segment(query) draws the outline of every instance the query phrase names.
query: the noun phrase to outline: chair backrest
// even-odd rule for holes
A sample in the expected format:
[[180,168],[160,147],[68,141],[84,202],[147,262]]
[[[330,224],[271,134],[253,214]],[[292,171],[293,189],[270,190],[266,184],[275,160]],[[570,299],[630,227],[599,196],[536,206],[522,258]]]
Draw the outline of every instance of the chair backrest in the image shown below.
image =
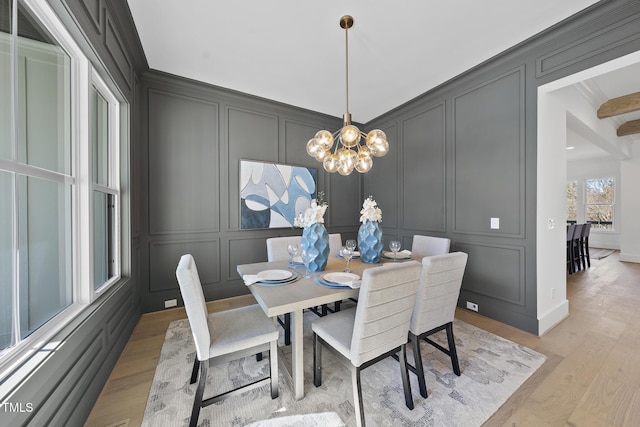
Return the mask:
[[181,257],[176,271],[176,275],[191,328],[195,344],[197,356],[200,361],[208,360],[211,341],[208,323],[208,312],[201,284],[194,259],[189,253]]
[[575,230],[573,238],[574,240],[578,240],[581,238],[585,224],[576,224],[575,226]]
[[575,224],[571,224],[567,225],[567,230],[566,241],[569,242],[573,240],[574,238],[574,237],[576,226]]
[[422,259],[422,270],[420,276],[420,284],[418,288],[410,325],[410,330],[413,334],[418,335],[453,321],[468,257],[467,253],[459,252],[451,253],[426,257]]
[[424,257],[449,253],[450,247],[450,239],[430,236],[418,235],[413,235],[412,251],[413,258],[419,259]]
[[588,238],[590,233],[591,223],[586,223],[583,225],[581,237],[584,238]]
[[[278,237],[266,239],[268,262],[287,260],[290,258],[286,247],[291,243],[296,243],[301,244],[301,236],[289,236],[285,237]],[[341,233],[329,234],[329,239],[330,255],[338,255],[342,246]]]
[[287,250],[287,246],[291,243],[297,243],[299,246],[301,242],[301,236],[289,236],[285,237],[278,237],[266,239],[268,262],[288,260],[289,259],[289,255]]
[[408,338],[409,324],[415,300],[415,296],[418,285],[421,268],[421,264],[415,260],[407,262],[388,264],[381,267],[366,269],[363,274],[356,310],[351,346],[351,361],[356,367],[407,342]]
[[329,240],[330,254],[333,255],[338,255],[343,245],[342,242],[341,234],[339,233],[329,234]]

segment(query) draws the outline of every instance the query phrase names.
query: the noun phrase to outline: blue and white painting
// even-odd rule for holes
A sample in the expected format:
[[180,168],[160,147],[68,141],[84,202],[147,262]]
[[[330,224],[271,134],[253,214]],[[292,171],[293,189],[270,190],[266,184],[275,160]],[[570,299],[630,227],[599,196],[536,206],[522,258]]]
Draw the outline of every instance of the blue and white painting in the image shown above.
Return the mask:
[[259,229],[293,227],[295,217],[309,206],[316,193],[317,173],[315,168],[241,160],[240,165],[240,194],[241,202],[240,211],[240,229]]

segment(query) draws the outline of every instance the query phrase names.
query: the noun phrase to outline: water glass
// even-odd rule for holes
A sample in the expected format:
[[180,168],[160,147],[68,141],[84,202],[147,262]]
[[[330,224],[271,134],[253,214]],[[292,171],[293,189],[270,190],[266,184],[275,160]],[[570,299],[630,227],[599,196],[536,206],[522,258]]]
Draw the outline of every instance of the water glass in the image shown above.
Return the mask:
[[401,242],[396,240],[390,242],[389,246],[394,255],[394,261],[397,261],[397,252],[400,250],[401,246]]
[[302,249],[302,255],[301,253],[302,260],[305,266],[305,273],[304,278],[309,278],[311,277],[310,273],[309,268],[310,263],[313,258],[313,256],[310,251]]
[[344,271],[345,272],[350,273],[351,271],[349,267],[350,260],[352,259],[353,251],[348,247],[346,246],[342,247],[342,248],[340,252],[341,256],[345,259],[346,263],[346,267]]
[[294,267],[294,258],[300,255],[300,247],[298,243],[292,243],[288,244],[287,249],[289,256],[289,263],[292,268]]

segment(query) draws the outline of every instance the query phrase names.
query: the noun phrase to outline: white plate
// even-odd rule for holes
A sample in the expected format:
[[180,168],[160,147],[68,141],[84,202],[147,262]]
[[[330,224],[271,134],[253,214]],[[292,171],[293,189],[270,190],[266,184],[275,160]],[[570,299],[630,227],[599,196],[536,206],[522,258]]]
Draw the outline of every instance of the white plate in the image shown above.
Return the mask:
[[257,275],[261,280],[278,281],[282,281],[291,278],[292,272],[288,270],[266,270],[258,273]]
[[382,253],[385,258],[394,259],[394,258],[399,259],[408,259],[412,256],[410,252],[408,251],[403,251],[397,252],[397,257],[394,257],[394,253],[390,251],[386,251]]
[[357,275],[352,273],[342,272],[333,272],[325,274],[322,278],[327,282],[340,285],[349,286],[361,278]]

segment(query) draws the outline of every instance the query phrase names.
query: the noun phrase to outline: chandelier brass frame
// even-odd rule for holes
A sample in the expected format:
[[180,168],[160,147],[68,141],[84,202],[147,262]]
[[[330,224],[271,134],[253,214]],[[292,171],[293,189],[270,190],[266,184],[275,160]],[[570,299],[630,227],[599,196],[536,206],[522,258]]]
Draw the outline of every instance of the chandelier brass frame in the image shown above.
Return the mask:
[[349,75],[348,52],[348,29],[352,27],[354,23],[353,17],[346,15],[340,18],[340,27],[345,30],[346,82],[346,111],[343,116],[343,127],[332,133],[327,130],[320,130],[308,142],[306,148],[308,154],[323,164],[324,169],[329,173],[337,172],[344,176],[349,175],[355,170],[361,173],[367,173],[373,165],[373,157],[383,157],[389,150],[389,145],[385,133],[381,130],[375,129],[366,134],[357,127],[351,123],[351,115],[349,111]]

